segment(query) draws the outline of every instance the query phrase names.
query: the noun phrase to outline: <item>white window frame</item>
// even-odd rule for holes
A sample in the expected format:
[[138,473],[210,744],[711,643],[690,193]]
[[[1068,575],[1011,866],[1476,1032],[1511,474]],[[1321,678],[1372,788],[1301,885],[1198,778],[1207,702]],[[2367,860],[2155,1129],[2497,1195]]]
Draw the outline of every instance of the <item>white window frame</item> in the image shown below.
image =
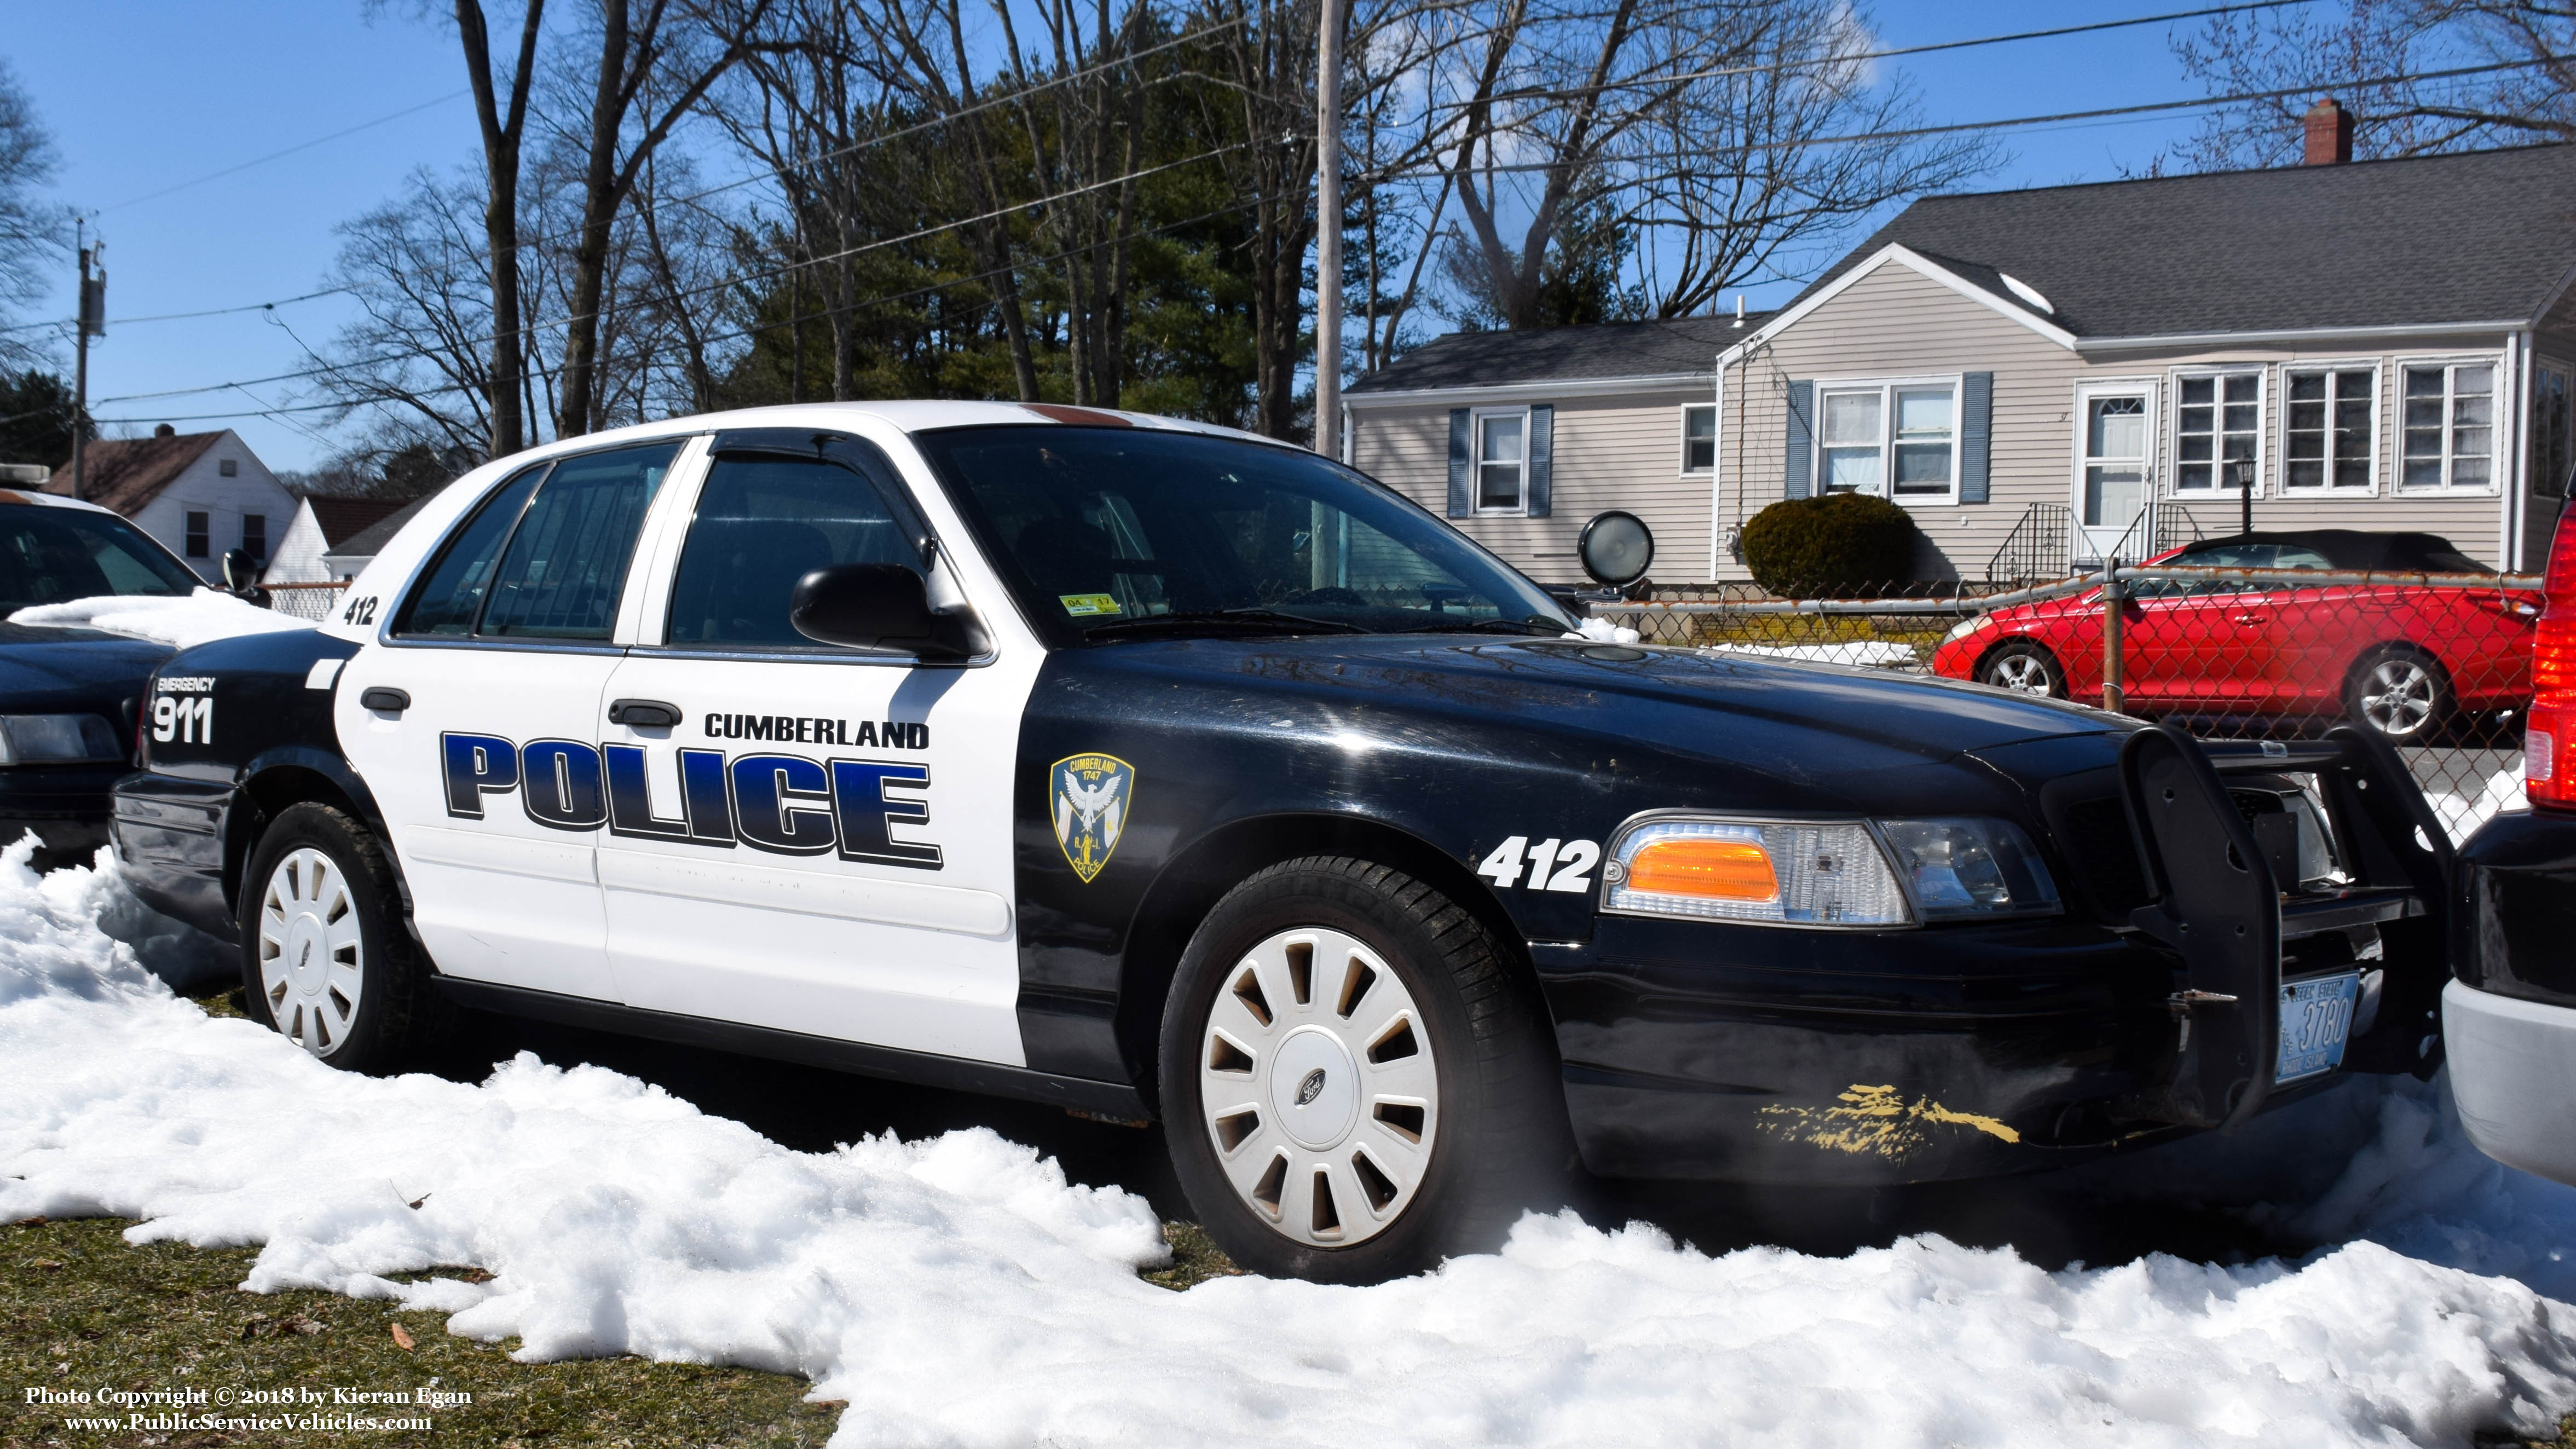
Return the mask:
[[[2392,494],[2408,496],[2496,496],[2501,490],[2503,476],[2509,472],[2507,443],[2516,410],[2511,407],[2513,375],[2512,359],[2505,353],[2460,354],[2398,357],[2392,361],[2394,387],[2391,398],[2391,458]],[[2440,368],[2444,375],[2442,480],[2441,484],[2409,484],[2406,479],[2406,375],[2412,369]],[[2488,475],[2486,483],[2461,485],[2451,479],[2458,456],[2451,452],[2456,370],[2464,365],[2491,369]]]
[[[1474,408],[1470,414],[1470,501],[1472,516],[1526,516],[1528,512],[1530,451],[1529,406]],[[1486,419],[1500,417],[1518,418],[1521,424],[1521,456],[1518,461],[1519,483],[1516,502],[1509,506],[1489,506],[1485,503],[1483,483],[1486,461],[1483,451]]]
[[2224,382],[2220,383],[2213,398],[2213,437],[2212,480],[2209,488],[2184,488],[2181,482],[2184,468],[2197,465],[2182,457],[2184,393],[2186,381],[2253,375],[2257,380],[2253,497],[2265,498],[2270,488],[2271,452],[2267,414],[2273,411],[2273,368],[2257,361],[2173,368],[2166,380],[2168,465],[2164,470],[2163,497],[2181,502],[2235,499],[2239,490],[2225,478]]
[[[1881,491],[1875,495],[1910,508],[1943,508],[1959,506],[1963,440],[1964,373],[1927,376],[1819,379],[1812,385],[1812,405],[1810,491],[1819,498],[1829,492],[1825,420],[1828,394],[1876,391],[1880,394],[1880,430],[1877,445],[1881,459]],[[1942,493],[1896,493],[1894,458],[1897,391],[1946,388],[1951,398],[1948,486]]]
[[[1718,426],[1718,409],[1715,403],[1692,403],[1682,405],[1679,410],[1679,430],[1678,443],[1679,475],[1686,478],[1712,477],[1715,473]],[[1696,468],[1690,464],[1691,420],[1694,413],[1707,413],[1710,421],[1711,462],[1709,466]]]
[[[2379,461],[2383,457],[2380,424],[2388,418],[2387,366],[2379,357],[2288,361],[2278,365],[2279,391],[2274,431],[2277,435],[2280,493],[2283,498],[2333,499],[2365,499],[2378,497],[2383,490]],[[2296,486],[2290,482],[2291,374],[2355,372],[2366,370],[2372,375],[2369,398],[2371,426],[2367,463],[2368,482],[2360,488],[2339,487],[2331,482],[2333,470],[2333,399],[2331,382],[2328,386],[2326,428],[2328,452],[2324,476],[2329,481],[2313,486]]]

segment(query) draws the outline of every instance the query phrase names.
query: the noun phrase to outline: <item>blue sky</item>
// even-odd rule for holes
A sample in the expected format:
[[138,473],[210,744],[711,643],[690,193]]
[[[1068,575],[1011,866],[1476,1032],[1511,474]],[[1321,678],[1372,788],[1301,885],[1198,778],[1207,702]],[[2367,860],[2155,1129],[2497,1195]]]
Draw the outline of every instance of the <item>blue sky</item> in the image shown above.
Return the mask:
[[[302,355],[285,327],[321,344],[344,315],[335,299],[205,320],[114,325],[117,319],[253,303],[314,290],[331,264],[336,224],[390,196],[414,166],[451,166],[475,157],[477,133],[454,38],[401,3],[371,7],[362,0],[265,0],[257,6],[86,0],[80,5],[40,5],[12,3],[0,46],[56,137],[62,159],[57,198],[97,214],[109,250],[111,335],[91,353],[93,399],[257,377],[295,369]],[[2176,99],[2192,93],[2158,26],[1957,51],[1896,62],[1922,87],[1927,121],[1962,122]],[[1985,185],[2044,185],[2115,177],[2190,133],[2188,116],[2007,134],[2007,160]],[[2173,1],[1988,0],[1975,5],[1916,0],[1877,7],[1878,32],[1888,45],[1906,45],[2193,8]],[[275,404],[282,389],[270,387],[98,406],[100,417],[150,421]],[[307,467],[326,451],[324,443],[283,421],[255,417],[179,424],[186,429],[234,426],[274,468]],[[416,106],[412,114],[163,196],[153,193]],[[1751,297],[1758,308],[1786,293],[1776,287]],[[58,310],[71,310],[68,266]]]

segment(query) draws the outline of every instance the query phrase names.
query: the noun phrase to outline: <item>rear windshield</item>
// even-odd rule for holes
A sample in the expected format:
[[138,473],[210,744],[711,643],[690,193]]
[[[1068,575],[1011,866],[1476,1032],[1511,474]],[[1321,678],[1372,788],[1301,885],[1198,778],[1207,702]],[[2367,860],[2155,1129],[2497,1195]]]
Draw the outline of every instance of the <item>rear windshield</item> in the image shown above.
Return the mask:
[[1347,468],[1301,450],[1188,433],[1143,429],[1034,425],[942,430],[914,437],[1033,620],[1058,644],[1204,624],[1219,629],[1252,615],[1288,632],[1310,622],[1319,632],[1445,632],[1495,626],[1554,633],[1573,627],[1543,590],[1424,510]]
[[133,525],[116,515],[79,508],[23,504],[0,507],[0,616],[20,608],[109,595],[186,596],[202,583],[193,573]]

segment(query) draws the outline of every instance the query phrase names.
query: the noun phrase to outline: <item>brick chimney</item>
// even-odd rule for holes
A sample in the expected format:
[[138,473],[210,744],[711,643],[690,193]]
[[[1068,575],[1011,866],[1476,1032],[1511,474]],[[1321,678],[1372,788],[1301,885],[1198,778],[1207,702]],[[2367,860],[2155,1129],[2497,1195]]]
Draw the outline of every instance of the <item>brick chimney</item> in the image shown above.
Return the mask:
[[2310,166],[2348,163],[2352,157],[2353,116],[2333,98],[2319,99],[2303,116],[2305,136],[2304,164]]

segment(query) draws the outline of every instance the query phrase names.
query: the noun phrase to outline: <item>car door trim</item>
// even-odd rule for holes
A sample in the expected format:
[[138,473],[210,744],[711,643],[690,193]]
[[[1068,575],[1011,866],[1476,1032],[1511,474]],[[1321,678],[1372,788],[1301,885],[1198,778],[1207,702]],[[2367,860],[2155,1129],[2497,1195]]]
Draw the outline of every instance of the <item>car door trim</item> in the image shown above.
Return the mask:
[[604,843],[597,849],[598,877],[604,889],[709,901],[760,910],[785,911],[993,939],[1007,938],[1012,930],[1013,908],[1002,896],[984,890],[770,866],[728,860],[700,859],[625,849]]

